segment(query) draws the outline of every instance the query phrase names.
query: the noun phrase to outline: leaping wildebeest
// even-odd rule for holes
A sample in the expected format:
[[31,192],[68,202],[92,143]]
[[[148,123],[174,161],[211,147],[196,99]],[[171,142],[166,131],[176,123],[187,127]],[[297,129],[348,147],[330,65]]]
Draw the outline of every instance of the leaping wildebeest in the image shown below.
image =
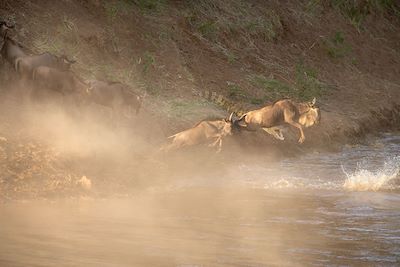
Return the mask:
[[20,57],[16,59],[15,63],[15,67],[16,71],[20,74],[22,79],[26,80],[28,79],[32,79],[33,70],[38,67],[44,66],[56,69],[62,71],[66,71],[70,70],[71,64],[75,63],[76,61],[68,59],[66,55],[58,56],[46,52],[40,55],[26,56]]
[[88,83],[90,86],[90,101],[96,104],[111,108],[114,116],[115,115],[119,117],[123,115],[123,108],[134,109],[137,115],[139,113],[143,102],[144,96],[140,96],[136,94],[132,91],[128,85],[118,82],[114,82],[95,80],[89,80]]
[[88,101],[88,97],[90,94],[90,85],[86,84],[81,78],[71,71],[62,71],[52,68],[44,66],[39,67],[34,69],[33,74],[33,79],[37,88],[43,88],[51,91],[60,93],[64,98],[71,98],[74,102],[75,105],[79,105],[83,103]]
[[161,151],[167,152],[172,150],[176,150],[184,147],[196,145],[204,143],[208,141],[213,141],[209,146],[214,147],[218,145],[217,153],[222,150],[222,139],[227,136],[232,134],[232,129],[234,122],[232,113],[228,119],[222,119],[213,121],[207,120],[202,121],[198,123],[193,127],[184,131],[178,133],[167,138],[173,139],[171,143],[162,147]]
[[[241,129],[245,129],[250,131],[254,131],[261,128],[267,132],[274,135],[274,132],[279,131],[279,127],[285,124],[288,124],[298,129],[300,133],[299,143],[303,143],[305,139],[303,128],[312,126],[319,123],[321,116],[319,107],[316,106],[316,99],[314,98],[311,102],[305,103],[298,103],[289,99],[280,100],[272,104],[256,110],[250,111],[241,116],[234,124]],[[283,140],[283,135],[279,133],[276,138]]]

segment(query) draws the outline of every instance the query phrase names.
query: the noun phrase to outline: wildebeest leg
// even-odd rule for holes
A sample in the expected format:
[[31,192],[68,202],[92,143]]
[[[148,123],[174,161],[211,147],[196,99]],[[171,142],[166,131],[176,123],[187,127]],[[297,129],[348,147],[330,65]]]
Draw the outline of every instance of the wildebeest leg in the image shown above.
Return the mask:
[[300,133],[300,137],[298,141],[300,144],[304,142],[305,138],[303,130],[302,125],[295,121],[293,119],[295,115],[294,111],[286,110],[284,112],[284,121],[289,124],[299,129]]
[[219,140],[219,145],[217,150],[216,153],[220,153],[222,150],[222,137],[220,137]]
[[221,152],[222,148],[222,136],[218,136],[220,137],[217,137],[216,141],[209,145],[209,147],[215,147],[218,143],[218,146],[217,153]]
[[305,138],[304,131],[303,133],[302,125],[296,122],[291,119],[287,121],[285,121],[289,124],[299,129],[300,133],[300,137],[298,141],[300,144],[304,142]]
[[216,140],[217,141],[212,142],[214,143],[209,144],[209,147],[215,147],[220,140],[221,138],[221,136],[218,136]]
[[272,127],[270,128],[262,128],[264,131],[271,135],[275,138],[282,141],[285,139],[280,128],[276,127]]

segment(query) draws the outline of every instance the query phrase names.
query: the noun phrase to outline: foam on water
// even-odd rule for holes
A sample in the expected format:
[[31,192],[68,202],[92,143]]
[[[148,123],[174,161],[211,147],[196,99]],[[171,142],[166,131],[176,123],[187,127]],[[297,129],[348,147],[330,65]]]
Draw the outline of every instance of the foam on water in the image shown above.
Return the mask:
[[388,160],[384,163],[383,167],[376,170],[369,170],[365,168],[359,167],[352,173],[347,172],[342,166],[342,169],[346,176],[347,177],[343,185],[344,188],[351,191],[376,191],[384,189],[395,189],[400,187],[394,184],[395,180],[400,178],[400,156],[397,156]]

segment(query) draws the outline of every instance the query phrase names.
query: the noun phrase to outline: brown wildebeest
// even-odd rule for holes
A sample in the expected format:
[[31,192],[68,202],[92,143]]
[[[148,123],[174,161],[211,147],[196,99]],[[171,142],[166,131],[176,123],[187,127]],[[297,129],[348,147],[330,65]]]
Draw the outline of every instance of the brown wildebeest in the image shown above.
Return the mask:
[[275,137],[279,139],[283,139],[283,137],[280,131],[279,126],[286,124],[291,125],[299,129],[300,133],[299,143],[303,143],[305,139],[303,127],[309,127],[319,123],[321,117],[319,108],[315,105],[316,99],[314,98],[312,102],[306,103],[297,103],[289,99],[280,100],[272,104],[257,110],[250,111],[241,116],[236,122],[235,125],[242,129],[253,131],[261,128],[267,132],[274,135],[274,131],[278,130],[280,133],[278,134],[281,138]]
[[16,59],[15,63],[15,67],[16,71],[20,74],[22,78],[26,80],[32,78],[32,74],[34,69],[40,66],[45,66],[63,71],[67,71],[70,70],[71,64],[75,63],[76,61],[68,59],[65,55],[60,56],[56,56],[47,52],[39,55],[37,55],[20,57]]
[[217,152],[220,152],[222,148],[222,140],[225,136],[232,135],[233,117],[233,112],[228,119],[224,119],[212,121],[207,120],[199,122],[195,126],[191,128],[176,134],[167,138],[173,139],[171,143],[162,147],[161,150],[167,152],[171,150],[175,150],[179,149],[183,147],[197,145],[211,140],[215,141],[208,146],[215,147],[218,143],[218,148]]
[[91,89],[90,96],[90,101],[92,102],[112,109],[113,116],[115,112],[119,116],[123,115],[123,108],[126,107],[134,109],[137,115],[139,113],[141,108],[144,96],[140,96],[132,92],[129,86],[119,82],[112,82],[96,80],[91,80],[87,82],[89,83]]
[[69,97],[73,98],[75,104],[79,106],[82,102],[86,102],[90,93],[90,86],[84,82],[75,74],[71,71],[62,71],[52,68],[44,66],[41,66],[33,70],[33,79],[37,88],[43,88],[52,91],[60,93],[64,97]]

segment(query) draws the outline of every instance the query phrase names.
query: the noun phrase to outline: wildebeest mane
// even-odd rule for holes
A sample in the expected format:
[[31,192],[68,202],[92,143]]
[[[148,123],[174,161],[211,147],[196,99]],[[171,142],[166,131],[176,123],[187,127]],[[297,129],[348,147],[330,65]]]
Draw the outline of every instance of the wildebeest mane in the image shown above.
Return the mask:
[[288,100],[292,101],[292,99],[287,97],[280,99],[274,101],[271,105],[273,105],[280,101],[284,100]]
[[118,81],[103,80],[99,80],[106,83],[108,84],[106,85],[110,85],[121,84],[123,85],[124,84]]
[[222,118],[219,116],[209,116],[196,123],[193,127],[193,128],[197,126],[201,123],[206,121],[210,121],[211,122],[224,120],[224,118]]

